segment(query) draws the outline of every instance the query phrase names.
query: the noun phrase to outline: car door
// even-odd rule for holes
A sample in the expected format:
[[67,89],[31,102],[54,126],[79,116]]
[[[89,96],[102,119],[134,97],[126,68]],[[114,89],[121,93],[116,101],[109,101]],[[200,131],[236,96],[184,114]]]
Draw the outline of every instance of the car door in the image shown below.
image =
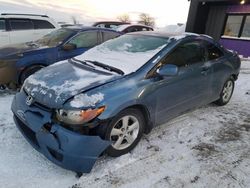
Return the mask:
[[9,18],[9,23],[11,31],[9,32],[10,38],[10,43],[13,44],[21,43],[26,42],[32,41],[34,38],[34,27],[32,21],[28,19],[11,18],[10,20]]
[[89,49],[99,44],[100,42],[100,36],[99,31],[94,30],[92,31],[87,31],[78,33],[77,35],[73,37],[67,42],[64,44],[72,44],[76,46],[76,49],[70,50],[64,50],[63,48],[59,49],[59,60],[61,60],[68,59],[81,54],[88,50]]
[[161,124],[172,118],[176,117],[187,110],[202,104],[206,98],[209,89],[208,84],[210,81],[210,70],[206,68],[205,61],[205,50],[203,46],[201,41],[189,41],[191,42],[186,42],[179,45],[162,60],[157,66],[158,68],[167,64],[173,64],[177,65],[179,70],[178,75],[171,77],[162,77],[158,79],[154,79],[151,90],[153,91],[151,98],[156,100],[155,108],[156,110],[156,123]]
[[225,57],[223,51],[215,44],[208,41],[204,41],[207,53],[207,64],[210,66],[213,73],[213,76],[211,77],[210,92],[210,97],[209,95],[210,101],[212,101],[218,98],[222,88],[226,80],[230,76],[231,72],[231,68],[226,65],[226,61],[228,61]]
[[6,20],[4,19],[0,19],[0,39],[1,43],[0,41],[0,46],[8,45],[10,43],[9,32],[7,32],[6,27]]

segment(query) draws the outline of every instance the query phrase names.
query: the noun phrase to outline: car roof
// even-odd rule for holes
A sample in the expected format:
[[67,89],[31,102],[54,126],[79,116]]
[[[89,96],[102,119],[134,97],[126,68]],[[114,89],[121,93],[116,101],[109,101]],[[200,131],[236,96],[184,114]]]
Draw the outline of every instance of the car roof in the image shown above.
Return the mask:
[[212,38],[208,36],[204,35],[196,34],[197,33],[184,32],[176,33],[172,33],[161,31],[142,31],[138,32],[134,32],[126,34],[128,35],[141,35],[152,36],[164,38],[176,38],[174,39],[178,40],[189,37],[200,37],[205,39],[205,38],[209,40],[209,39],[211,40]]
[[131,24],[129,22],[125,22],[115,21],[98,21],[100,22],[96,22],[92,25],[95,26],[101,24],[120,24],[118,25]]
[[64,29],[68,29],[73,30],[77,32],[82,31],[93,30],[97,30],[106,31],[120,33],[120,34],[122,33],[115,30],[107,28],[103,28],[90,26],[70,26],[68,27],[63,27]]
[[39,17],[48,18],[50,17],[46,15],[36,14],[26,14],[12,13],[1,13],[0,16],[3,17],[7,17],[5,18],[12,17],[30,17],[28,18],[33,17],[31,18]]

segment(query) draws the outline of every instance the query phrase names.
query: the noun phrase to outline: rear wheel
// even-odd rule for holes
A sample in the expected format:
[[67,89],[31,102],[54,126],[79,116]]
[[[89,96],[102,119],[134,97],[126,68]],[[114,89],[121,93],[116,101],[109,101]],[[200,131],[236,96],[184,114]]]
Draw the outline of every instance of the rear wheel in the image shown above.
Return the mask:
[[106,153],[111,156],[115,157],[120,156],[127,153],[133,149],[138,143],[143,135],[145,123],[145,120],[142,114],[139,110],[135,109],[127,109],[118,114],[110,123],[107,128],[105,137],[112,142],[111,146],[106,150]]
[[232,96],[234,89],[234,81],[231,77],[230,79],[228,79],[225,83],[221,92],[220,97],[216,102],[215,100],[215,104],[219,105],[220,106],[226,105],[230,100]]
[[35,65],[27,68],[22,72],[19,81],[20,79],[20,81],[21,86],[28,77],[36,72],[41,69],[45,67],[46,66],[40,65]]

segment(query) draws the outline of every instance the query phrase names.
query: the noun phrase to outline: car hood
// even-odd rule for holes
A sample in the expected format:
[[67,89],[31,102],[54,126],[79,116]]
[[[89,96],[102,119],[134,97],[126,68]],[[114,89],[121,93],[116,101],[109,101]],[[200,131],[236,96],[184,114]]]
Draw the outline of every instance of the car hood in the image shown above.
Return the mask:
[[0,48],[0,58],[12,55],[20,55],[18,54],[22,55],[23,53],[35,50],[41,50],[39,49],[49,48],[46,46],[30,45],[25,44],[27,43],[21,43],[19,44],[7,45]]
[[66,60],[55,64],[45,68],[39,71],[28,78],[25,82],[23,87],[27,94],[33,97],[34,101],[40,104],[50,108],[62,108],[65,102],[76,95],[90,89],[110,82],[116,80],[122,76],[116,74],[112,74],[108,72],[104,72],[90,68],[86,66],[79,64],[74,63],[70,60]]

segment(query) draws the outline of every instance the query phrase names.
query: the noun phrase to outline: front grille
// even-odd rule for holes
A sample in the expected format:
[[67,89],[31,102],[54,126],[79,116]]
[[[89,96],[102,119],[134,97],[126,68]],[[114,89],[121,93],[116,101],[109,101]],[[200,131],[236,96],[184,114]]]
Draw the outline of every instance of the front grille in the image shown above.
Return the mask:
[[50,112],[52,111],[52,109],[40,103],[36,102],[35,101],[33,105],[45,111]]
[[[33,101],[35,102],[31,105],[33,105],[48,112],[51,112],[53,110],[47,106],[40,103],[36,101]],[[23,90],[24,92],[27,97],[29,96],[28,92],[24,89]]]
[[35,132],[33,131],[28,127],[16,116],[13,118],[15,118],[17,122],[17,126],[22,130],[25,135],[29,140],[30,141],[31,141],[36,148],[39,148],[40,147],[36,138]]

